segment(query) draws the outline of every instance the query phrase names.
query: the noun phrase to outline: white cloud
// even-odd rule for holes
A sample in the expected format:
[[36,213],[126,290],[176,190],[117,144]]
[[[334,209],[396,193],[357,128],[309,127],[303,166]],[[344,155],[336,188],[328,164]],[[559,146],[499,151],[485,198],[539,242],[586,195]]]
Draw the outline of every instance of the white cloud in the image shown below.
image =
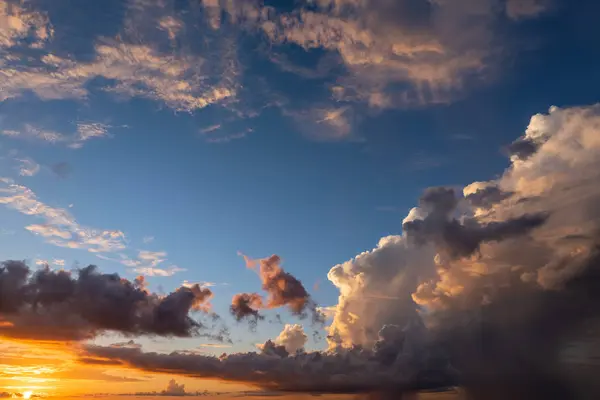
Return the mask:
[[158,26],[165,31],[166,31],[170,40],[175,40],[179,31],[183,28],[183,22],[180,20],[171,16],[167,16],[160,19]]
[[32,190],[24,186],[16,184],[11,178],[0,178],[0,203],[23,214],[43,219],[44,224],[35,224],[27,226],[27,230],[45,237],[47,242],[62,247],[84,249],[93,253],[118,251],[126,248],[124,232],[116,230],[100,230],[80,225],[67,210],[50,206],[40,201]]
[[184,280],[182,284],[182,286],[187,287],[192,287],[196,285],[198,285],[201,287],[213,287],[217,285],[215,282],[208,282],[204,281],[196,282],[192,282],[185,280]]
[[186,269],[180,268],[176,266],[171,266],[165,269],[150,267],[142,267],[134,268],[133,271],[142,275],[154,277],[168,277],[172,276],[176,273],[186,271]]
[[154,236],[145,236],[142,240],[144,244],[147,244],[153,242],[155,240]]
[[275,339],[275,343],[278,345],[284,346],[286,350],[289,354],[295,354],[299,350],[303,349],[308,339],[307,335],[305,333],[302,325],[296,324],[286,324],[284,328],[277,338]]
[[36,234],[40,235],[44,237],[56,237],[67,240],[72,238],[71,232],[67,231],[55,226],[49,225],[44,225],[34,224],[24,227],[29,231]]
[[[512,158],[511,164],[498,180],[487,182],[476,182],[463,188],[466,198],[458,199],[454,217],[478,224],[499,223],[533,215],[547,215],[543,223],[523,236],[483,242],[478,246],[476,254],[450,258],[443,248],[432,243],[414,243],[408,233],[382,238],[377,247],[331,269],[327,277],[339,290],[339,300],[330,330],[333,345],[372,344],[379,339],[378,332],[386,324],[405,326],[419,317],[429,320],[445,310],[474,309],[494,301],[496,293],[524,284],[531,290],[555,290],[586,267],[597,245],[597,234],[600,230],[600,149],[600,104],[584,107],[563,108],[551,107],[547,113],[533,116],[521,140],[529,143],[530,153]],[[404,222],[424,222],[432,211],[426,204],[412,210]],[[484,205],[470,205],[469,196],[494,193],[494,202]],[[505,194],[499,197],[496,189]],[[426,312],[418,313],[420,307]]]
[[68,135],[42,128],[33,124],[26,123],[19,129],[8,129],[0,131],[0,133],[8,137],[15,139],[43,142],[55,145],[61,144],[74,149],[78,149],[82,147],[86,141],[95,138],[110,137],[108,130],[111,126],[100,123],[88,122],[90,123],[79,123],[75,133]]
[[[0,48],[8,48],[19,45],[26,45],[33,48],[39,48],[53,36],[53,30],[46,15],[36,11],[29,10],[23,7],[18,3],[8,3],[3,0],[0,4]],[[28,44],[26,39],[31,39]]]
[[207,134],[215,131],[221,128],[221,124],[214,124],[216,125],[211,125],[206,127],[206,128],[201,129],[200,132],[202,134]]
[[56,265],[57,266],[64,267],[65,265],[65,260],[63,259],[53,259],[52,264]]
[[24,159],[19,159],[17,160],[20,164],[19,168],[18,166],[19,175],[24,176],[33,176],[37,174],[40,170],[40,165],[30,158],[22,158]]

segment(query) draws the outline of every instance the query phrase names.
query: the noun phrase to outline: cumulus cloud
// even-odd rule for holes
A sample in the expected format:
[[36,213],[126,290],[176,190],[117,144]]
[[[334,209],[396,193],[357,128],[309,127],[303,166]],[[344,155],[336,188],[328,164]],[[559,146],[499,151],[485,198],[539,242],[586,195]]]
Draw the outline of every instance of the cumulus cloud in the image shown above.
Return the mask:
[[[403,234],[382,238],[376,247],[330,269],[328,277],[340,292],[329,333],[330,348],[327,352],[292,353],[286,348],[288,333],[265,343],[259,353],[240,353],[214,357],[179,353],[163,354],[144,352],[140,349],[86,348],[89,358],[108,360],[145,370],[250,383],[276,390],[343,392],[371,391],[395,394],[407,388],[463,384],[472,398],[535,398],[549,394],[575,399],[579,394],[570,392],[574,384],[592,375],[573,374],[571,361],[562,354],[576,343],[585,343],[591,353],[600,345],[594,336],[600,319],[600,210],[600,173],[600,104],[585,107],[558,108],[533,116],[522,140],[535,141],[535,151],[525,157],[512,157],[510,165],[501,177],[491,182],[476,182],[462,189],[436,188],[426,190],[419,205],[403,220]],[[256,261],[246,257],[247,266],[258,269],[266,292],[271,294],[270,278],[280,272],[278,256]],[[279,305],[286,297],[277,292],[263,303]],[[249,305],[251,296],[244,303],[255,316],[264,304]]]
[[279,256],[273,255],[267,258],[255,260],[248,257],[242,254],[248,267],[256,270],[262,282],[262,288],[267,294],[266,302],[258,293],[245,293],[234,296],[230,310],[235,317],[239,320],[248,317],[253,317],[255,322],[260,316],[258,310],[262,308],[276,308],[286,306],[293,314],[304,317],[309,311],[312,315],[314,321],[321,321],[321,315],[317,310],[315,304],[301,282],[291,274],[283,270],[280,265],[281,260]]
[[64,270],[53,271],[47,266],[32,273],[25,263],[18,261],[5,261],[0,268],[0,309],[3,323],[0,327],[0,336],[42,340],[79,340],[88,339],[107,331],[138,335],[142,334],[185,337],[197,334],[202,324],[189,316],[192,311],[209,311],[208,300],[213,296],[209,288],[191,287],[182,287],[163,297],[150,293],[144,287],[142,278],[131,282],[115,274],[103,274],[98,272],[95,266],[89,266],[77,271],[77,277]]
[[184,396],[186,395],[185,386],[184,384],[178,384],[175,379],[171,379],[168,384],[166,389],[161,392],[162,395],[169,396]]
[[288,354],[295,354],[299,351],[303,350],[308,338],[304,331],[302,325],[296,324],[286,324],[284,328],[277,338],[275,339],[274,343],[284,347]]

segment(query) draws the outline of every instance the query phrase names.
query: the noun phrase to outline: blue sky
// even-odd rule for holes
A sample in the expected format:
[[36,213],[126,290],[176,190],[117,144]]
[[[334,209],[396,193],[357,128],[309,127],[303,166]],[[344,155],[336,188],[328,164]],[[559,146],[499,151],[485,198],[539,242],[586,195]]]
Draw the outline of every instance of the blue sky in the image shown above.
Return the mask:
[[[490,10],[463,1],[454,11],[474,18],[475,23],[464,29],[447,5],[434,12],[423,2],[379,2],[399,19],[390,22],[382,11],[364,10],[350,18],[336,1],[302,6],[301,2],[234,2],[230,9],[218,2],[153,1],[61,2],[34,0],[24,2],[4,1],[0,21],[21,18],[18,24],[3,23],[0,84],[0,170],[6,184],[29,189],[43,205],[64,210],[77,222],[68,229],[102,232],[103,247],[89,242],[69,249],[61,236],[34,234],[27,226],[46,223],[45,228],[61,225],[43,215],[29,215],[8,202],[0,207],[2,259],[45,260],[66,268],[91,264],[129,278],[145,273],[151,289],[167,292],[186,282],[215,282],[213,307],[231,326],[236,349],[247,349],[279,333],[281,325],[264,323],[250,337],[246,325],[237,325],[227,313],[232,294],[260,290],[260,281],[236,252],[257,258],[280,254],[284,268],[300,279],[320,305],[337,304],[338,291],[326,278],[330,268],[376,246],[380,237],[401,233],[401,222],[424,188],[437,185],[462,185],[500,175],[508,162],[501,149],[523,133],[531,116],[554,105],[563,107],[597,102],[600,84],[598,32],[589,19],[599,11],[595,2],[523,1],[540,7],[513,6],[514,1],[490,1]],[[301,11],[321,16],[315,26],[297,16]],[[359,44],[360,33],[351,30],[361,26],[371,36]],[[285,322],[296,321],[283,310],[279,310]],[[395,60],[390,66],[377,61],[381,57]],[[388,53],[395,45],[397,60]],[[166,346],[185,347],[184,341]],[[311,36],[321,28],[323,36]]]

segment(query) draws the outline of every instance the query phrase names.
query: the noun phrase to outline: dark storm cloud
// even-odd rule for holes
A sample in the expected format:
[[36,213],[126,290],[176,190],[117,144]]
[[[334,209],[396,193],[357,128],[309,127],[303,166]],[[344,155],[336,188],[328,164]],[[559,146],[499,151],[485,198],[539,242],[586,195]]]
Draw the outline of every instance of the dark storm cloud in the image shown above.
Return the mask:
[[455,219],[452,215],[458,204],[458,198],[453,189],[441,187],[427,189],[421,198],[420,207],[428,215],[422,219],[416,219],[403,223],[403,229],[409,238],[419,244],[434,243],[439,249],[452,258],[465,257],[474,253],[483,242],[500,241],[508,238],[527,234],[533,229],[543,224],[547,220],[547,215],[540,213],[529,215],[525,215],[499,222],[492,222],[483,224],[472,218],[466,218],[462,221]]
[[24,262],[11,260],[3,262],[0,271],[0,314],[4,323],[0,329],[0,335],[33,339],[78,340],[92,337],[104,331],[113,331],[134,335],[142,334],[186,337],[195,334],[203,326],[189,316],[190,311],[205,310],[212,294],[209,289],[197,286],[182,287],[162,298],[145,290],[142,280],[136,279],[133,283],[115,274],[103,274],[98,272],[95,266],[89,266],[78,271],[76,278],[64,270],[53,271],[47,267],[32,273]]

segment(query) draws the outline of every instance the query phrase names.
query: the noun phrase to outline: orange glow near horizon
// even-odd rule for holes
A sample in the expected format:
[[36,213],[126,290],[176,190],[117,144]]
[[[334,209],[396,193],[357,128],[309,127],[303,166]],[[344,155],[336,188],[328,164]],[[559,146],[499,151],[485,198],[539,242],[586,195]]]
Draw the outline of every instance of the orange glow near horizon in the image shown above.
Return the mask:
[[36,396],[76,396],[90,394],[106,394],[111,395],[128,393],[160,391],[166,388],[169,380],[174,378],[180,383],[184,384],[189,391],[236,392],[234,391],[256,390],[248,385],[221,381],[213,379],[209,380],[156,373],[151,373],[123,366],[91,365],[80,362],[78,358],[79,346],[74,343],[20,341],[12,339],[0,339],[0,390],[18,395],[23,399],[27,393],[32,398]]

